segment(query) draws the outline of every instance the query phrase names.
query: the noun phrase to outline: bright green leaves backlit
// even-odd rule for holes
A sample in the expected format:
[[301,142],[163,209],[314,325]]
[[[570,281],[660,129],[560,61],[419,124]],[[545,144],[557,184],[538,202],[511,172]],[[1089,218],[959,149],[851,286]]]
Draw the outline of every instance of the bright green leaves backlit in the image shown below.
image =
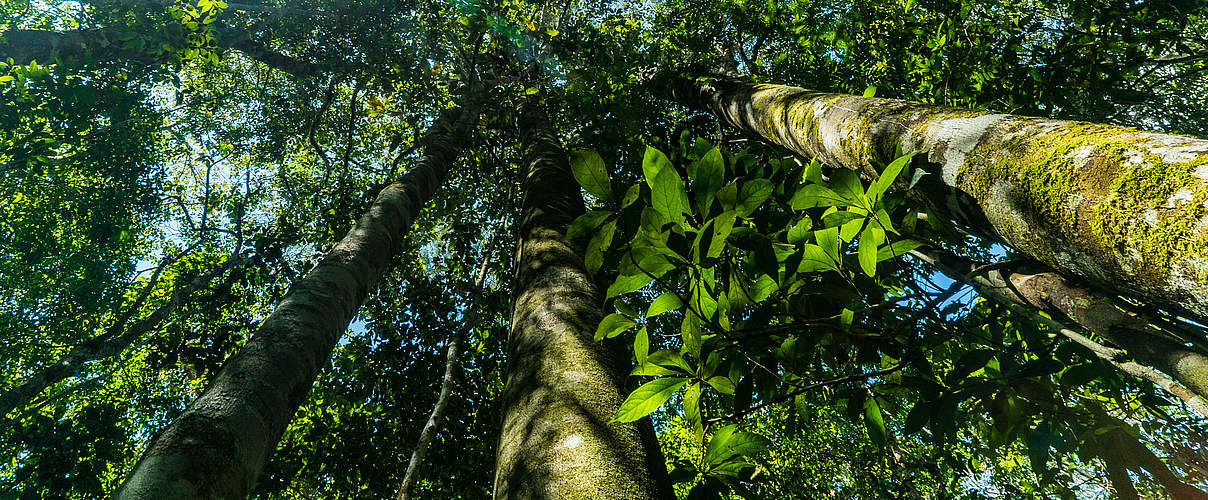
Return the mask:
[[571,155],[570,163],[574,177],[588,193],[600,199],[607,200],[612,198],[612,187],[604,163],[599,154],[593,151],[578,151]]
[[[829,357],[814,362],[824,346],[851,341],[841,336],[859,329],[860,310],[868,306],[849,287],[855,280],[877,280],[878,262],[895,257],[917,244],[905,239],[890,218],[902,211],[900,194],[887,193],[910,163],[907,155],[884,167],[882,176],[866,187],[854,173],[839,170],[825,175],[820,164],[740,152],[732,155],[701,141],[670,156],[648,146],[642,156],[641,180],[618,197],[599,155],[590,152],[576,153],[571,162],[581,186],[604,204],[571,223],[570,238],[589,237],[585,258],[588,270],[610,278],[606,294],[617,310],[603,319],[596,332],[596,339],[632,336],[634,375],[652,377],[626,399],[616,420],[630,421],[649,415],[681,393],[682,414],[692,431],[700,456],[690,464],[677,464],[677,474],[738,492],[756,468],[750,458],[767,447],[766,439],[728,424],[754,405],[765,404],[804,379],[795,374],[815,363],[838,363]],[[877,407],[855,414],[875,443],[884,444],[888,432]],[[796,325],[811,321],[833,327],[816,331]],[[761,354],[747,351],[748,343],[764,346]]]

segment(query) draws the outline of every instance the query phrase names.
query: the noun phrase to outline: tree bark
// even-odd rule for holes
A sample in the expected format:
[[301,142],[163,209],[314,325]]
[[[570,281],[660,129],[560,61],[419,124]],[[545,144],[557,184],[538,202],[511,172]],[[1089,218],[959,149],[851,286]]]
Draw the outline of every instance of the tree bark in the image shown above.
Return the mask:
[[415,217],[443,181],[478,113],[465,108],[444,113],[427,133],[425,154],[402,180],[385,188],[355,226],[306,276],[300,279],[247,343],[227,361],[203,394],[152,442],[114,497],[121,499],[167,498],[186,499],[219,498],[245,498],[257,477],[333,349],[376,281],[390,268],[394,256]]
[[545,112],[533,98],[523,105],[519,121],[526,164],[523,180],[523,198],[508,347],[508,378],[502,395],[503,421],[496,464],[494,494],[496,499],[648,499],[673,497],[665,480],[665,468],[649,420],[632,423],[610,423],[624,398],[627,364],[616,351],[592,339],[601,317],[602,295],[584,267],[582,247],[564,238],[568,225],[586,209],[577,182],[573,179],[565,151],[550,129]]
[[[165,57],[122,47],[123,42],[119,38],[121,31],[114,28],[101,28],[65,31],[27,30],[10,30],[3,33],[4,40],[0,45],[0,60],[12,58],[15,64],[26,65],[34,61],[49,65],[57,58],[78,58],[86,55],[99,61],[127,60],[144,64],[161,64],[165,62]],[[245,31],[220,23],[215,23],[215,43],[218,47],[240,51],[250,58],[273,68],[300,78],[311,76],[320,73],[321,69],[318,65],[277,52],[254,40]]]
[[896,151],[922,151],[916,164],[928,173],[912,192],[936,211],[984,235],[997,238],[1062,273],[1077,276],[1165,308],[1208,319],[1208,140],[1139,131],[1131,128],[992,113],[895,100],[816,92],[794,87],[750,83],[729,79],[688,79],[655,80],[655,90],[687,106],[713,113],[726,123],[834,167],[846,167],[876,177],[877,167],[892,160]]
[[1185,387],[1171,388],[1173,393],[1208,418],[1208,402],[1198,397],[1208,398],[1208,356],[1186,346],[1159,330],[1154,329],[1144,320],[1120,309],[1086,290],[1069,283],[1064,277],[1052,272],[1024,273],[1001,268],[988,269],[978,263],[943,250],[925,246],[911,252],[915,256],[934,265],[951,278],[972,284],[983,297],[1008,306],[1017,304],[1057,317],[1064,316],[1103,339],[1123,349],[1139,362],[1171,376]]

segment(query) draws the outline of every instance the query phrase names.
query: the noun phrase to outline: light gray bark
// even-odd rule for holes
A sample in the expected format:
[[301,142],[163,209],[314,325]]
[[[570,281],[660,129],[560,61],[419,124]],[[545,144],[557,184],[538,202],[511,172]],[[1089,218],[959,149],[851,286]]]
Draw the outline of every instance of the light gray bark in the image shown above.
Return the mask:
[[627,365],[616,351],[592,339],[601,317],[602,295],[584,267],[582,247],[564,238],[568,225],[584,211],[584,203],[563,148],[548,126],[546,114],[532,99],[522,107],[520,119],[521,141],[525,151],[524,194],[508,347],[508,375],[502,398],[504,416],[497,457],[494,496],[498,499],[647,499],[672,497],[664,480],[665,468],[648,420],[631,423],[610,423],[624,398]]
[[257,477],[321,369],[329,362],[331,352],[376,281],[387,271],[405,233],[411,228],[414,218],[444,180],[467,131],[477,120],[477,111],[468,109],[443,115],[427,134],[425,153],[403,179],[383,189],[352,230],[304,277],[294,283],[288,294],[247,343],[228,359],[203,394],[152,442],[114,497],[122,499],[161,499],[244,498],[250,492]]
[[872,176],[899,151],[922,151],[916,166],[928,173],[912,192],[938,212],[982,234],[997,238],[1064,274],[1075,275],[1158,306],[1208,319],[1208,140],[1146,132],[1124,127],[981,112],[896,100],[814,92],[800,88],[723,79],[672,79],[656,84],[656,90],[685,105],[712,113],[728,124],[835,167],[851,168]]

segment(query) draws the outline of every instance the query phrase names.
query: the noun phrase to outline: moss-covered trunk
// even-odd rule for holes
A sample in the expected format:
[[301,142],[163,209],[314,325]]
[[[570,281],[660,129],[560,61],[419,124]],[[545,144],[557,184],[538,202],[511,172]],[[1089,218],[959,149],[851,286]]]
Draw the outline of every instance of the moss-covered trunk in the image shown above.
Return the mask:
[[508,347],[508,376],[502,399],[504,418],[496,463],[495,499],[638,499],[665,498],[667,491],[658,489],[664,466],[648,420],[637,423],[610,423],[623,400],[626,365],[616,352],[592,340],[601,315],[602,295],[584,267],[582,248],[564,238],[568,225],[584,211],[584,202],[559,140],[551,133],[544,110],[535,102],[527,102],[521,111],[520,126],[527,167],[523,179],[523,200]]
[[1155,304],[1208,319],[1208,140],[1139,131],[1131,128],[972,111],[905,101],[823,93],[792,87],[720,79],[704,80],[674,79],[655,88],[682,104],[713,113],[727,123],[832,166],[856,169],[871,176],[899,150],[924,152],[918,165],[929,172],[916,187],[914,195],[923,198],[934,210],[985,235],[995,237],[1063,273],[1076,275]]
[[[249,341],[228,359],[202,395],[154,439],[114,497],[123,499],[176,499],[245,498],[322,367],[328,363],[331,352],[376,281],[388,270],[404,234],[410,229],[416,215],[442,183],[456,156],[465,130],[476,121],[477,113],[465,110],[443,116],[427,135],[425,154],[402,180],[385,188],[355,226],[305,277],[294,283],[287,295]],[[446,123],[457,115],[454,126]]]

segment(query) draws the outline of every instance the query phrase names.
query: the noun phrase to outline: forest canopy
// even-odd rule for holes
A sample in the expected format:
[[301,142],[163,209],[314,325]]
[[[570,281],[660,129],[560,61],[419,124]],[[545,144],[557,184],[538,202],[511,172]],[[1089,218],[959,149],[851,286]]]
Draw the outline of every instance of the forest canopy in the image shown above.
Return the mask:
[[747,498],[1208,498],[1208,6],[1197,0],[782,0],[535,2],[523,0],[244,0],[0,0],[0,498]]

